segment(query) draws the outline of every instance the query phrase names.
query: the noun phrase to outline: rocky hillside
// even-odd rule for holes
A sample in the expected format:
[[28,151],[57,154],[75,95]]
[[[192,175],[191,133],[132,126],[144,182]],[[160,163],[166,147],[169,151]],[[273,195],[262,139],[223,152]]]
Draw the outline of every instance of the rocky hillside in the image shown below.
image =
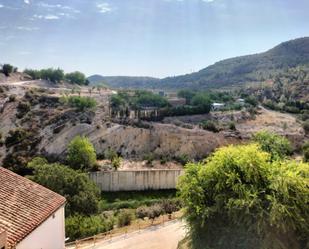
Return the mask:
[[[22,174],[26,173],[24,167],[29,159],[36,155],[43,155],[51,159],[64,159],[68,143],[77,135],[84,135],[90,138],[96,149],[98,155],[102,155],[108,149],[113,149],[125,158],[141,158],[150,153],[160,156],[169,156],[178,157],[187,156],[191,158],[203,158],[220,146],[233,143],[241,143],[247,140],[251,134],[259,130],[266,129],[287,135],[296,146],[302,144],[304,137],[304,132],[301,126],[294,117],[264,110],[253,120],[245,113],[229,113],[221,117],[217,115],[201,117],[185,117],[162,123],[134,122],[128,122],[124,120],[114,120],[109,117],[109,91],[88,93],[85,89],[82,95],[90,94],[98,103],[96,109],[82,111],[63,104],[60,100],[62,89],[46,88],[23,85],[0,84],[0,160],[2,164]],[[212,119],[212,118],[225,120],[227,122],[234,120],[236,124],[236,130],[225,130],[215,133],[200,128],[193,120],[200,119]]]

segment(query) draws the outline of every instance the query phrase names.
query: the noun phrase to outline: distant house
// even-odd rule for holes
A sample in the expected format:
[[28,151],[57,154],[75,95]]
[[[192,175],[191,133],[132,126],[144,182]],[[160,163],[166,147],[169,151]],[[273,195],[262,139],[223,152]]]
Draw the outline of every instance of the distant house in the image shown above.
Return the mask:
[[44,187],[14,173],[4,168],[0,167],[0,248],[9,249],[65,249],[64,207],[66,200],[61,196]]
[[211,105],[211,109],[214,111],[222,110],[225,106],[225,104],[223,103],[214,103]]
[[241,104],[239,105],[244,105],[245,104],[245,100],[241,98],[240,98],[236,100],[236,103]]

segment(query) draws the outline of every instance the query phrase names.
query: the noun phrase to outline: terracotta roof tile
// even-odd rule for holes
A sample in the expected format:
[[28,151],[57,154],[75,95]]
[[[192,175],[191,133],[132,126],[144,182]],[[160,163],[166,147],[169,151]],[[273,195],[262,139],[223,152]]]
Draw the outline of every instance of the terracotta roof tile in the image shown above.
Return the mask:
[[16,244],[22,240],[50,216],[58,209],[65,204],[65,198],[58,194],[38,184],[31,181],[8,170],[0,167],[0,230],[3,229],[7,231],[7,235],[8,249],[13,248]]

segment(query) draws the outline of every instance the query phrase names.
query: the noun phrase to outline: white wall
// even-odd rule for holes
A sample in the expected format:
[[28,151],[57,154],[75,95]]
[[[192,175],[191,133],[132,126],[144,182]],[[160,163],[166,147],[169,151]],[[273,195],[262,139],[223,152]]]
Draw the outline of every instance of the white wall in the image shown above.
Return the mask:
[[172,170],[161,169],[157,170],[145,170],[123,171],[107,171],[93,172],[89,173],[89,177],[95,182],[102,191],[137,191],[148,190],[171,189],[175,189],[177,184],[178,177],[183,174],[184,170]]
[[31,233],[23,240],[17,245],[16,249],[65,249],[65,235],[64,206],[59,209],[51,216]]

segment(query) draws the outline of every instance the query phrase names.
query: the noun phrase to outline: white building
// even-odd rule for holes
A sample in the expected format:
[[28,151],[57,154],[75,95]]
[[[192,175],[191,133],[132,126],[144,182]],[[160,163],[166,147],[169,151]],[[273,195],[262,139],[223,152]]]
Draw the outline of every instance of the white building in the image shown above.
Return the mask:
[[226,106],[225,105],[224,103],[213,103],[211,107],[211,108],[213,111],[217,111],[222,109]]
[[44,187],[14,173],[4,168],[0,167],[0,249],[65,249],[65,236],[64,215],[65,198],[55,193]]

